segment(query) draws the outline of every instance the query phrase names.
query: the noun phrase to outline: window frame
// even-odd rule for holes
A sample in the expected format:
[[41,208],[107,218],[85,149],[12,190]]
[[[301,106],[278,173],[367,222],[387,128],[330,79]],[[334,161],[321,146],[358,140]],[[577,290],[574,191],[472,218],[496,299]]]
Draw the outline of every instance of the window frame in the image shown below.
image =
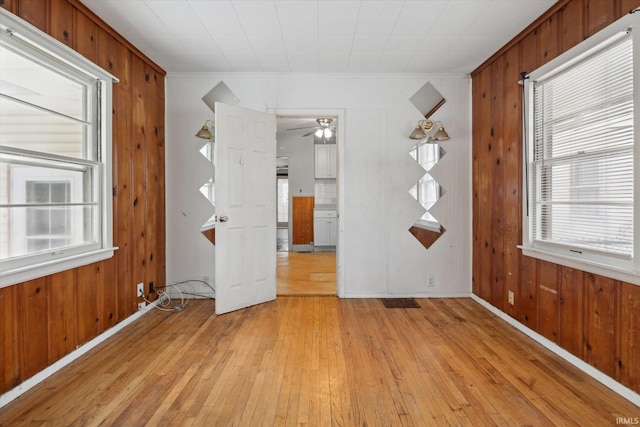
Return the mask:
[[[276,178],[277,210],[277,217],[276,224],[289,224],[289,201],[290,197],[289,192],[289,180],[288,175],[277,175]],[[280,192],[280,181],[286,181],[286,197],[280,197],[285,195]],[[286,221],[280,221],[282,215],[285,217]],[[281,187],[284,188],[285,184]]]
[[87,245],[86,249],[52,251],[41,254],[23,256],[21,262],[16,263],[14,258],[0,264],[0,287],[9,286],[110,258],[117,248],[113,247],[112,154],[112,86],[118,79],[65,45],[16,16],[0,8],[0,36],[3,42],[39,60],[43,59],[50,64],[55,63],[58,69],[61,63],[68,69],[70,77],[78,74],[97,82],[91,87],[94,92],[92,98],[94,105],[90,109],[96,123],[93,127],[93,140],[98,142],[84,149],[93,151],[89,159],[75,159],[49,154],[7,147],[2,147],[5,152],[28,157],[66,161],[94,168],[95,188],[100,220],[95,224],[99,229],[100,242],[96,245]]
[[[66,246],[70,245],[73,230],[71,218],[74,214],[58,207],[51,209],[40,209],[28,211],[25,220],[25,240],[28,247],[39,241],[49,241],[48,247],[51,248],[51,241],[55,239],[58,240],[64,240],[68,242]],[[37,187],[42,187],[47,188],[47,195],[50,203],[52,198],[54,186],[62,186],[65,195],[64,199],[64,203],[70,203],[70,199],[72,190],[72,180],[68,179],[43,180],[33,179],[30,178],[24,182],[26,189],[26,203],[33,203],[29,200],[35,197]],[[54,213],[61,212],[64,220],[62,226],[63,230],[63,234],[51,232],[54,227]],[[42,233],[35,227],[38,222],[37,218],[41,212],[48,216],[46,227],[48,233]]]
[[[28,183],[41,183],[56,184],[65,183],[69,185],[70,197],[72,193],[77,196],[81,193],[77,190],[85,190],[81,182],[83,177],[73,176],[67,176],[63,173],[58,174],[56,169],[50,168],[48,174],[29,174],[24,171],[16,170],[12,170],[12,179],[11,192],[18,193],[22,187],[27,189],[24,193],[24,200],[17,200],[19,205],[21,201],[33,208],[44,208],[44,210],[49,210],[46,208],[56,208],[46,203],[33,203],[28,201]],[[25,240],[29,240],[28,223],[29,211],[26,211],[26,218],[21,218],[18,213],[14,218],[13,214],[10,215],[12,224],[20,228],[24,228],[25,234]],[[67,212],[67,214],[75,219],[74,224],[69,228],[78,232],[79,229],[78,220],[83,218],[86,214],[85,212]],[[36,264],[38,260],[44,261],[51,257],[51,250],[38,254],[34,253],[25,255],[33,259]],[[95,172],[99,165],[95,162],[86,169],[91,169],[90,177],[91,179],[99,173]],[[11,270],[10,266],[17,263],[20,267],[20,259],[16,260],[6,260],[6,266]],[[73,245],[67,245],[65,251],[69,254]],[[99,247],[97,243],[93,243],[91,249],[95,249]],[[91,188],[91,194],[97,193],[96,188]],[[82,251],[79,247],[73,252],[78,253]],[[84,221],[80,223],[83,228],[85,227]],[[70,204],[73,200],[69,199],[66,203]],[[87,165],[79,164],[79,168]],[[97,202],[91,204],[97,206]],[[87,247],[88,243],[83,246]],[[67,164],[71,162],[64,162]],[[95,212],[96,215],[100,213]]]
[[534,160],[534,94],[533,87],[536,81],[565,70],[601,49],[604,44],[611,44],[613,39],[630,28],[633,47],[633,83],[634,87],[633,100],[633,136],[634,140],[633,153],[633,171],[634,177],[640,176],[640,71],[639,67],[640,59],[640,13],[626,15],[589,38],[531,73],[521,82],[523,86],[524,124],[523,128],[525,145],[523,151],[523,217],[522,238],[523,244],[519,246],[524,255],[639,285],[640,282],[640,187],[636,183],[638,178],[634,179],[633,198],[633,250],[630,258],[613,255],[608,256],[597,251],[584,250],[580,253],[572,250],[568,245],[535,242],[533,238],[534,227],[533,218],[534,173],[533,168]]

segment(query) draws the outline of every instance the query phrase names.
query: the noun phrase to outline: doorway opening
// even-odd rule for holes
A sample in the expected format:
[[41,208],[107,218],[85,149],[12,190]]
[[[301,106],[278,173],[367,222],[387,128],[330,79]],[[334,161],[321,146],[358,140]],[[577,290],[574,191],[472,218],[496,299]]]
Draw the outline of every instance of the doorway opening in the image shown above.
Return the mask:
[[337,117],[309,115],[277,115],[277,148],[276,152],[277,176],[277,249],[276,283],[278,295],[337,295],[336,273],[337,269],[336,253],[338,248],[337,149]]

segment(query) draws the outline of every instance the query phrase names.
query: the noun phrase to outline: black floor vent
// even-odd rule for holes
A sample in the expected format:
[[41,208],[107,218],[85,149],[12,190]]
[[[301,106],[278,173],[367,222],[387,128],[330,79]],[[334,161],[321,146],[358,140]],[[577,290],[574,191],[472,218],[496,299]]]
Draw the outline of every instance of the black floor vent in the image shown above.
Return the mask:
[[421,308],[417,301],[413,298],[386,298],[384,299],[380,299],[386,308]]

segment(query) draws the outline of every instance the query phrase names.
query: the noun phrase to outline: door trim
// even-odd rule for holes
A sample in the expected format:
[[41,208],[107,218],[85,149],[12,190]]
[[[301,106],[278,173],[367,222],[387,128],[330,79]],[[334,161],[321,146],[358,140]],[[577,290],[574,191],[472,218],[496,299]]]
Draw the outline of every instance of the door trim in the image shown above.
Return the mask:
[[336,208],[338,217],[338,241],[336,247],[336,295],[341,298],[345,298],[346,269],[344,252],[341,248],[345,247],[344,244],[345,235],[340,218],[343,216],[343,211],[345,204],[344,196],[345,192],[344,155],[344,146],[343,142],[346,128],[346,118],[345,109],[325,109],[303,108],[268,108],[267,112],[280,116],[303,117],[315,117],[328,116],[337,117],[337,133],[336,137],[337,159],[337,175],[336,179],[338,196]]

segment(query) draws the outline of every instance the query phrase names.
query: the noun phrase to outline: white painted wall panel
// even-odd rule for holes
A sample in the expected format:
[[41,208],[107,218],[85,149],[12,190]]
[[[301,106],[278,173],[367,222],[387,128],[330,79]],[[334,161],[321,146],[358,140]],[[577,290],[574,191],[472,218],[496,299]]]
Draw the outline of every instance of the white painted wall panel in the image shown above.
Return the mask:
[[[213,112],[199,99],[208,91],[200,92],[187,80],[172,80],[172,89],[167,91],[174,94],[167,103],[166,134],[165,154],[166,158],[165,182],[166,190],[166,232],[167,285],[189,279],[201,280],[207,276],[211,282],[215,276],[214,255],[214,246],[200,233],[200,227],[213,214],[211,205],[198,190],[210,177],[212,170],[210,164],[200,151],[205,141],[194,136],[206,119],[213,119]],[[211,295],[211,288],[194,284],[196,292]],[[194,96],[199,102],[192,102]]]
[[[167,83],[167,275],[169,282],[213,274],[213,245],[196,243],[199,224],[187,224],[191,218],[207,217],[206,213],[195,215],[200,205],[195,201],[200,184],[200,167],[194,160],[199,144],[193,135],[212,114],[200,98],[222,79],[239,99],[241,106],[262,111],[295,111],[304,115],[330,111],[343,113],[338,144],[338,189],[340,228],[338,255],[343,261],[338,273],[344,297],[373,297],[390,295],[437,296],[468,295],[471,290],[471,165],[470,86],[468,77],[457,75],[363,75],[200,74],[168,74]],[[413,142],[407,137],[421,116],[408,99],[429,80],[448,100],[432,119],[443,121],[452,140],[442,143],[447,153],[437,168],[437,179],[448,190],[435,209],[447,232],[427,251],[407,230],[421,214],[420,208],[407,192],[422,174],[408,154]],[[435,286],[429,289],[426,285],[428,276],[435,277]]]
[[344,236],[345,272],[347,294],[362,295],[373,293],[385,294],[388,290],[385,278],[387,245],[386,243],[385,198],[386,161],[384,148],[386,144],[386,111],[378,110],[348,110],[345,119],[348,124],[344,144],[344,181],[348,183],[345,187],[345,209],[341,209],[341,219],[343,223]]

